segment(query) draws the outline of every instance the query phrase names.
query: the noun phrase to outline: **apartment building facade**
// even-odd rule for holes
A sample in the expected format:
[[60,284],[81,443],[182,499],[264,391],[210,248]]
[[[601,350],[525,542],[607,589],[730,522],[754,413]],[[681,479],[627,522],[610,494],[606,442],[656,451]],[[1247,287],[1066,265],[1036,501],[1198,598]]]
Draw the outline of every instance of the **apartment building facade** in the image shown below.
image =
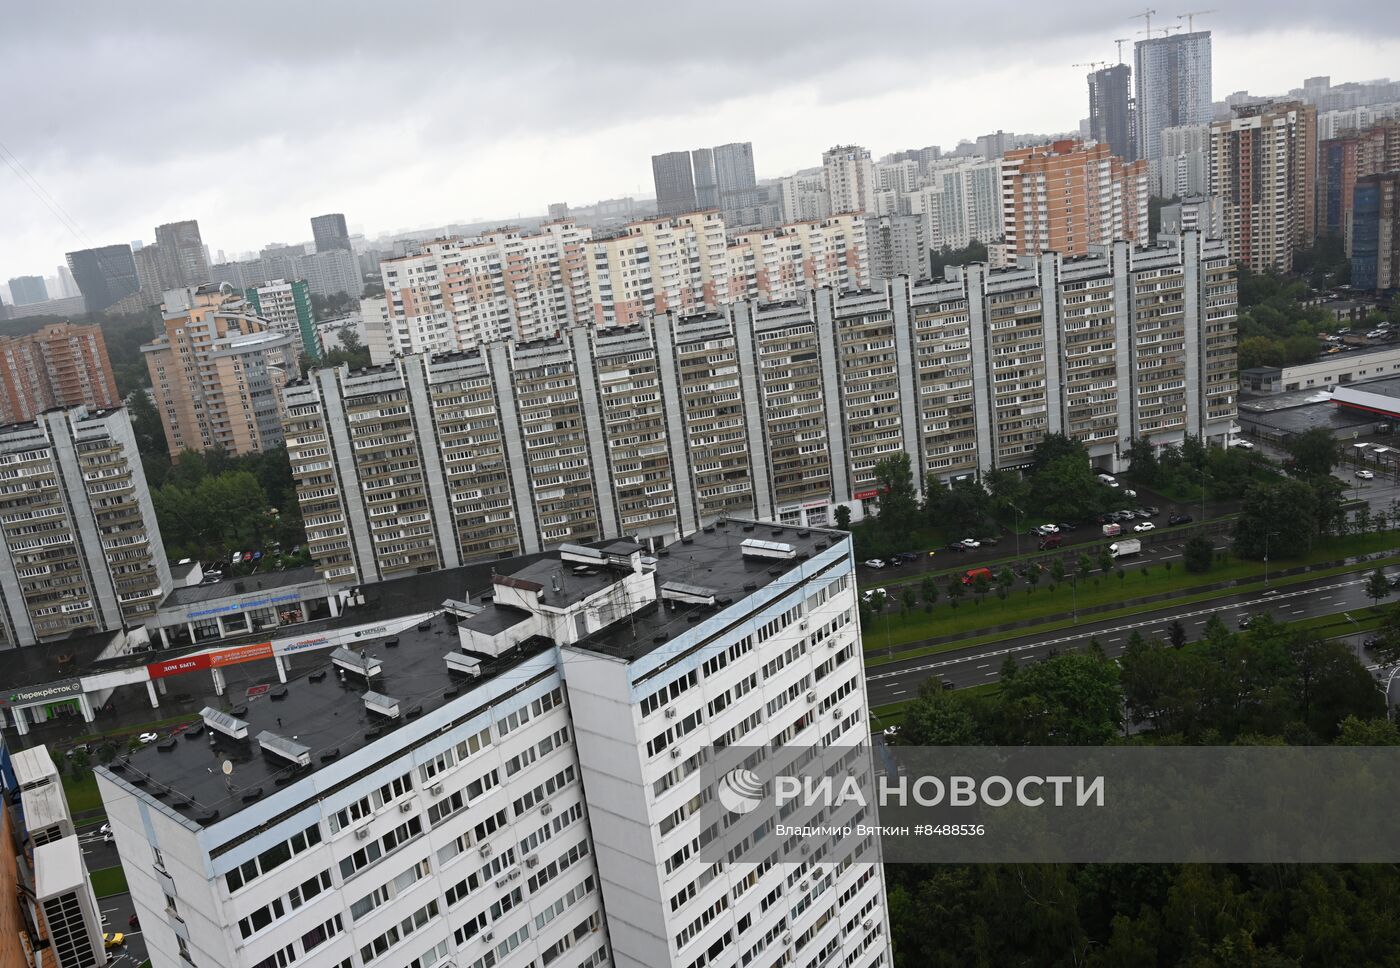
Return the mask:
[[726,233],[722,216],[716,211],[703,211],[631,222],[618,235],[594,240],[589,249],[587,265],[594,326],[604,327],[632,325],[644,315],[672,311],[689,313],[724,303],[731,298],[727,285]]
[[508,227],[471,239],[447,239],[422,244],[416,254],[381,262],[389,329],[384,340],[396,352],[441,352],[467,348],[502,338],[529,340],[543,337],[591,318],[585,248],[592,231],[566,220],[544,224],[535,235]]
[[91,409],[113,408],[121,405],[100,325],[85,326],[60,323],[46,326],[31,335],[0,337],[0,426],[30,421],[49,408],[85,405]]
[[1233,118],[1211,124],[1211,194],[1223,198],[1227,242],[1234,257],[1255,271],[1274,270],[1287,273],[1292,268],[1294,249],[1309,244],[1316,234],[1316,109],[1309,105],[1294,102],[1237,108]]
[[363,372],[324,369],[287,388],[287,442],[313,557],[329,581],[351,583],[446,567],[485,555],[535,552],[558,544],[618,536],[670,538],[731,514],[820,527],[844,504],[858,515],[875,494],[874,467],[900,450],[910,454],[918,475],[943,481],[1026,464],[1042,435],[1059,431],[1082,439],[1098,467],[1120,469],[1122,448],[1131,436],[1177,443],[1188,433],[1224,440],[1235,415],[1235,280],[1225,244],[1188,233],[1146,250],[1120,242],[1075,260],[1047,253],[1003,272],[968,265],[947,281],[894,280],[877,290],[838,293],[824,288],[782,303],[738,302],[718,311],[645,317],[637,326],[610,330],[580,328],[529,344],[500,342],[465,353],[409,356]]
[[298,339],[270,327],[267,321],[255,315],[246,299],[224,284],[166,292],[163,307],[163,334],[141,348],[150,372],[154,397],[172,455],[186,449],[200,451],[219,447],[232,456],[257,452],[282,443],[280,393],[288,378],[298,373]]
[[1004,239],[1009,256],[1034,255],[1052,251],[1074,256],[1087,254],[1091,245],[1105,245],[1120,239],[1143,244],[1148,243],[1148,167],[1146,162],[1125,162],[1112,154],[1107,144],[1086,144],[1076,141],[1059,141],[1048,145],[1008,151],[1002,159],[1002,190]]
[[1367,175],[1357,180],[1354,189],[1355,199],[1353,209],[1348,215],[1347,248],[1352,264],[1352,285],[1356,290],[1381,292],[1400,288],[1400,169],[1383,174]]
[[840,290],[858,290],[868,288],[871,280],[868,230],[869,220],[853,214],[846,214],[812,222],[798,223],[760,231],[734,233],[726,250],[728,281],[726,291],[730,300],[756,299],[762,302],[776,302],[796,299],[806,290],[828,286]]
[[1400,169],[1400,120],[1388,120],[1363,129],[1348,131],[1338,137],[1319,140],[1317,180],[1317,234],[1344,237],[1352,208],[1357,179]]
[[290,337],[295,341],[297,352],[315,361],[320,358],[320,348],[315,317],[312,309],[309,286],[305,280],[279,280],[246,289],[244,295],[254,314],[266,321],[270,330]]
[[842,145],[826,150],[822,157],[824,182],[831,214],[853,213],[873,213],[875,209],[875,188],[874,169],[869,150],[863,147],[852,145]]
[[1146,39],[1135,44],[1133,74],[1136,87],[1134,106],[1137,158],[1148,160],[1153,166],[1154,191],[1160,174],[1156,167],[1161,154],[1161,131],[1165,128],[1187,125],[1202,125],[1212,122],[1212,40],[1210,31],[1198,31]]
[[29,646],[86,631],[95,632],[140,625],[152,618],[171,581],[164,549],[131,424],[125,410],[91,410],[79,407],[45,412],[32,422],[0,427],[0,602],[0,649]]
[[375,625],[341,629],[363,647],[291,658],[284,703],[205,711],[194,741],[147,749],[96,773],[153,962],[227,968],[306,965],[506,968],[740,964],[888,966],[891,953],[877,846],[808,838],[805,848],[768,825],[763,862],[733,864],[711,846],[737,817],[718,806],[712,764],[729,747],[762,748],[775,763],[818,746],[869,750],[851,544],[845,535],[732,523],[699,532],[655,559],[633,542],[563,547],[552,555],[483,564],[460,575],[465,590],[447,614],[378,616]]

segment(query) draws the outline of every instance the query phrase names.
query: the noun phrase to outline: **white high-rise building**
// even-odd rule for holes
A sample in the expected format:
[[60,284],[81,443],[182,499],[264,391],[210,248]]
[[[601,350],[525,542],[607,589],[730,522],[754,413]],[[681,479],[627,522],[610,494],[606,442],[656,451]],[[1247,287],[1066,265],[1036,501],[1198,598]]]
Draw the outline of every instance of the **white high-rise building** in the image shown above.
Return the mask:
[[1182,198],[1206,193],[1209,189],[1210,167],[1210,126],[1206,124],[1167,127],[1160,132],[1160,154],[1157,160],[1157,181],[1154,190],[1160,196]]
[[824,183],[832,214],[840,214],[849,212],[870,213],[875,211],[874,191],[875,187],[874,170],[869,150],[859,146],[845,145],[831,148],[823,153],[823,165]]
[[831,214],[830,198],[826,189],[824,174],[799,175],[784,177],[780,182],[783,220],[791,223],[824,219]]
[[1161,131],[1168,127],[1209,124],[1213,118],[1211,36],[1209,31],[1170,35],[1139,41],[1135,47],[1134,77],[1136,86],[1135,109],[1138,157],[1149,160],[1154,178],[1160,178]]
[[315,640],[291,639],[270,646],[282,683],[261,703],[206,710],[191,730],[97,770],[98,782],[153,964],[202,968],[461,968],[835,964],[863,968],[891,963],[882,868],[873,842],[788,837],[769,827],[764,862],[732,864],[723,850],[739,817],[719,805],[715,769],[724,750],[742,748],[775,763],[813,748],[869,749],[851,542],[845,534],[729,521],[651,555],[632,541],[566,546],[544,556],[492,561],[383,588],[383,605],[424,598],[409,586],[430,581],[454,600],[417,614],[344,615]]

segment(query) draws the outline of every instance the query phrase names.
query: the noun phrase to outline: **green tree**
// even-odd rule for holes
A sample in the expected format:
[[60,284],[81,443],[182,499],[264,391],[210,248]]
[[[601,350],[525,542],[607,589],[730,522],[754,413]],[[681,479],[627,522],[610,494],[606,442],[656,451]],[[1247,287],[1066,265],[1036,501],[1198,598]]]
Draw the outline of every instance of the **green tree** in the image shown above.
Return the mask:
[[1199,533],[1194,535],[1186,542],[1183,552],[1183,562],[1187,571],[1195,573],[1206,573],[1211,567],[1214,560],[1214,548],[1210,539]]
[[1366,583],[1366,594],[1371,600],[1374,608],[1383,599],[1389,597],[1390,589],[1386,576],[1381,568],[1376,568],[1369,576]]
[[878,504],[873,519],[873,526],[880,536],[882,547],[893,548],[907,540],[907,536],[918,528],[919,507],[910,458],[907,453],[899,452],[879,461],[874,468],[875,485],[879,493]]
[[1239,517],[1234,528],[1233,547],[1236,554],[1244,558],[1261,561],[1267,552],[1273,558],[1295,557],[1307,552],[1318,532],[1318,502],[1314,490],[1304,481],[1289,480],[1271,484],[1262,483],[1251,486],[1245,495]]
[[996,724],[997,740],[1002,743],[1016,745],[1099,745],[1113,738],[1121,728],[1122,694],[1115,665],[1102,656],[1087,652],[1072,652],[1055,656],[1021,668],[1013,679],[1003,683]]
[[1173,648],[1179,649],[1183,647],[1187,640],[1187,633],[1185,628],[1179,619],[1175,619],[1168,625],[1168,639]]
[[1009,591],[1014,585],[1016,580],[1016,576],[1014,570],[1009,566],[1003,566],[998,572],[996,576],[996,581],[1002,598],[1006,597],[1004,593]]
[[939,593],[937,583],[935,577],[930,574],[925,574],[921,580],[920,585],[921,596],[925,605],[926,609],[931,611],[937,601]]
[[950,605],[955,609],[957,608],[961,599],[966,592],[966,588],[958,577],[954,577],[949,580],[947,587],[946,592]]
[[985,598],[990,589],[990,583],[986,574],[978,574],[974,580],[972,587],[977,601],[980,604]]
[[1353,715],[1342,719],[1334,745],[1347,746],[1400,746],[1400,728],[1394,721],[1382,718],[1361,719]]
[[1068,455],[1055,458],[1036,471],[1032,478],[1031,490],[1035,497],[1035,504],[1048,517],[1057,521],[1086,519],[1103,510],[1107,500],[1107,494],[1088,462],[1077,456]]
[[1131,474],[1136,481],[1149,485],[1153,484],[1157,481],[1159,469],[1157,454],[1150,440],[1143,437],[1136,437],[1129,441],[1126,455],[1129,461]]
[[905,585],[902,591],[901,598],[901,608],[902,614],[906,616],[918,607],[919,599],[917,591],[910,585]]
[[1056,584],[1063,584],[1067,574],[1066,567],[1063,560],[1057,557],[1053,561],[1050,568],[1050,573],[1053,580]]
[[942,523],[952,527],[956,533],[971,536],[981,529],[990,512],[990,498],[980,482],[969,478],[955,481],[947,491],[941,511]]
[[1043,568],[1037,563],[1033,563],[1028,568],[1025,576],[1028,587],[1027,592],[1028,596],[1034,590],[1042,578],[1043,572]]
[[1115,563],[1114,557],[1111,551],[1106,547],[1099,552],[1098,559],[1098,567],[1102,573],[1107,574],[1113,570]]
[[900,736],[901,743],[918,746],[957,746],[974,745],[981,741],[977,721],[964,701],[954,693],[944,690],[937,677],[930,677],[921,685],[918,697],[905,711]]
[[1329,429],[1318,427],[1290,437],[1283,444],[1289,456],[1284,465],[1286,470],[1295,476],[1307,479],[1329,475],[1333,469],[1340,461],[1340,452],[1338,442]]
[[1052,433],[1044,436],[1034,449],[1029,469],[1032,477],[1053,463],[1064,458],[1074,458],[1089,467],[1088,453],[1081,442],[1062,433]]
[[835,506],[834,515],[837,529],[844,531],[849,531],[851,522],[851,510],[847,505],[843,504]]
[[1011,470],[994,468],[982,474],[982,483],[989,496],[993,509],[1000,514],[1013,513],[1013,508],[1023,507],[1027,492],[1026,484],[1018,472]]
[[1093,569],[1093,560],[1086,554],[1080,554],[1077,560],[1076,569],[1077,578],[1081,581],[1086,580],[1090,577]]

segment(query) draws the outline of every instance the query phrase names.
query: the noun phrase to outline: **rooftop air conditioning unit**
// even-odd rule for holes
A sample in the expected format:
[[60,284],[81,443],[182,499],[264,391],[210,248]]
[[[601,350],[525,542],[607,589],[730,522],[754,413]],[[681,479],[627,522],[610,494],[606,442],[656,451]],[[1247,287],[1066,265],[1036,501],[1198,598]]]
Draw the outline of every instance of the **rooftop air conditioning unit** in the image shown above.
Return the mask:
[[486,844],[481,847],[479,852],[481,857],[490,857],[494,851],[490,844]]
[[806,695],[806,700],[809,702],[815,702],[817,698],[817,693],[813,690],[809,690]]
[[547,816],[551,814],[553,811],[552,805],[546,802],[541,808],[541,815]]
[[401,803],[399,807],[401,813],[410,813],[413,809],[413,804],[410,800],[406,802]]
[[355,838],[361,840],[365,839],[368,836],[369,832],[368,826],[358,828],[354,832]]
[[429,793],[434,796],[441,795],[444,786],[440,783],[434,783],[429,788]]
[[670,719],[675,719],[678,714],[676,709],[672,708],[667,708],[665,711],[665,718]]

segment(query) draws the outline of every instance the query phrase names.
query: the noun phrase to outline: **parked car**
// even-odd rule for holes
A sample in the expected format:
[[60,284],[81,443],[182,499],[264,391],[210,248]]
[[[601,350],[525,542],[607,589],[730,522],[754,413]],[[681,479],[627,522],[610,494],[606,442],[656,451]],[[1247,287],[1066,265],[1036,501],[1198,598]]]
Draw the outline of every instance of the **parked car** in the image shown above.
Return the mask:
[[1243,449],[1250,450],[1254,449],[1254,444],[1250,441],[1238,438],[1230,442],[1230,446],[1237,447]]
[[903,563],[911,563],[920,559],[922,553],[911,551],[906,551],[897,553],[891,557]]
[[104,949],[110,949],[121,946],[125,943],[125,935],[119,931],[115,933],[104,933],[103,936]]
[[1355,477],[1364,480],[1372,480],[1375,476],[1373,472],[1369,470],[1362,469],[1355,472]]
[[1000,537],[996,535],[988,535],[978,539],[981,545],[988,546],[994,546],[998,544],[1000,540]]
[[1063,536],[1056,534],[1042,536],[1039,545],[1039,550],[1048,550],[1060,547],[1063,543]]
[[1118,512],[1118,519],[1120,523],[1125,523],[1134,521],[1137,518],[1134,512],[1125,509]]
[[886,563],[884,560],[877,558],[872,558],[863,562],[864,566],[874,569],[882,569],[886,567]]
[[1138,517],[1146,519],[1156,515],[1156,509],[1146,507],[1134,508],[1134,512]]
[[1400,572],[1391,574],[1387,578],[1387,582],[1390,588],[1400,588]]
[[1155,529],[1155,525],[1150,520],[1136,525],[1133,528],[1134,532],[1141,533],[1149,532]]
[[1143,508],[1147,512],[1148,516],[1155,516],[1160,513],[1160,507],[1148,505]]
[[1138,496],[1136,491],[1132,489],[1123,489],[1122,493],[1126,497],[1130,498],[1135,498]]
[[1057,533],[1060,529],[1058,525],[1051,523],[1040,526],[1041,534],[1050,534]]
[[139,915],[134,913],[128,918],[128,929],[134,931],[139,929]]
[[1248,629],[1252,621],[1252,616],[1245,614],[1238,617],[1237,623],[1238,629]]
[[961,541],[962,546],[967,549],[976,549],[981,546],[981,542],[972,538],[966,538]]
[[887,600],[888,598],[886,589],[882,588],[868,589],[862,593],[862,600],[868,604],[874,599],[877,594]]
[[1061,522],[1057,525],[1060,532],[1071,532],[1076,530],[1076,526],[1072,523]]
[[138,739],[141,744],[147,745],[156,741],[160,738],[156,732],[145,732],[139,735]]
[[1168,522],[1171,525],[1178,525],[1192,522],[1194,520],[1192,516],[1188,514],[1174,514],[1169,517]]

